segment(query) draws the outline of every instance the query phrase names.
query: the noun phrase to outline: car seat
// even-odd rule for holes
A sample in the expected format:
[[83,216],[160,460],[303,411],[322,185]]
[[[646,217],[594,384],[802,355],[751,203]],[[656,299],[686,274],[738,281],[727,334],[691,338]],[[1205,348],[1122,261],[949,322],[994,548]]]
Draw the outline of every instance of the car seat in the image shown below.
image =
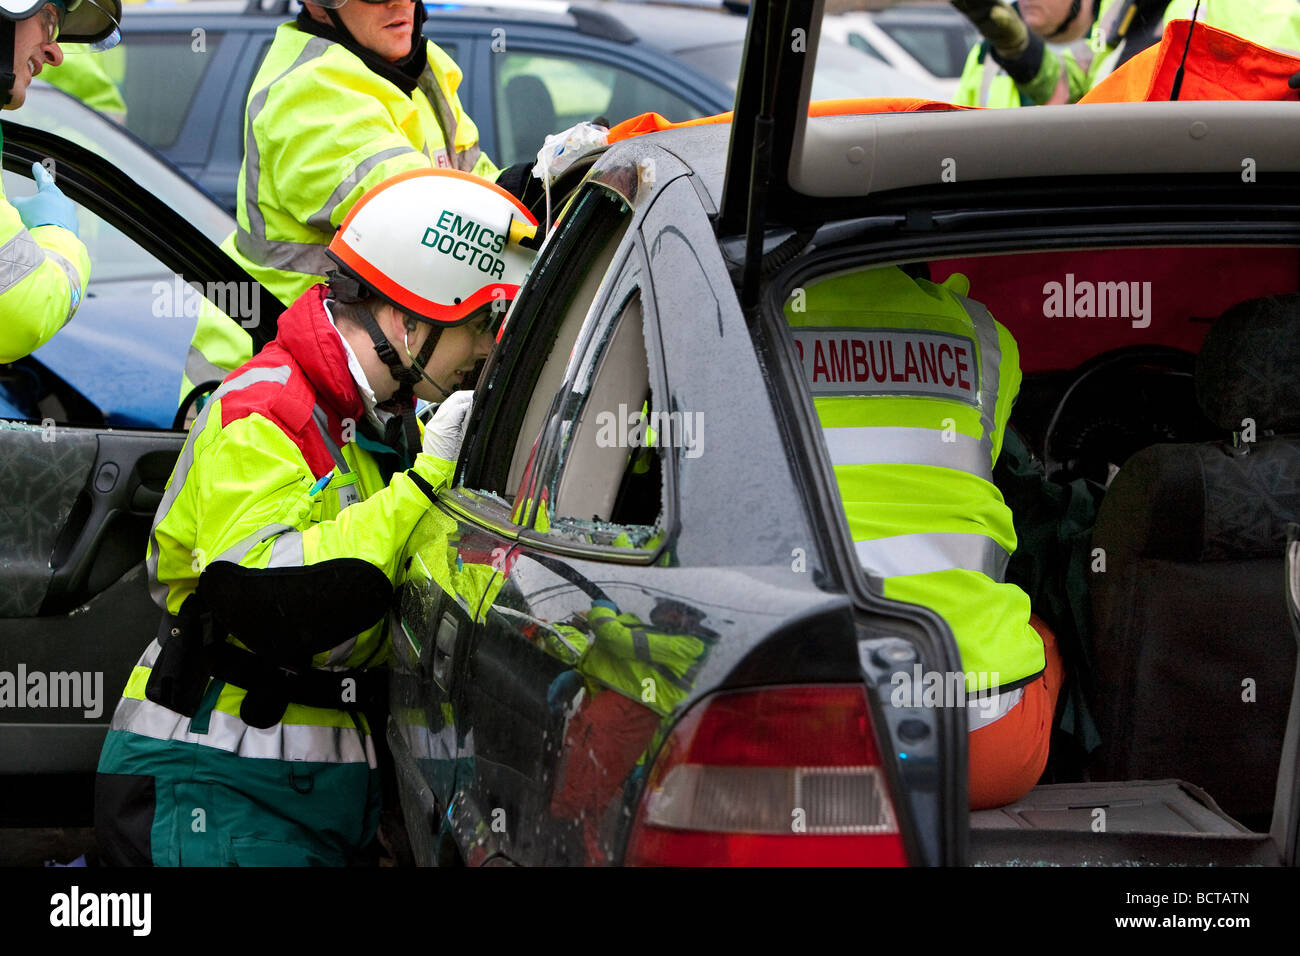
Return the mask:
[[522,74],[512,77],[506,84],[506,101],[509,105],[509,124],[513,134],[513,140],[506,155],[516,157],[521,161],[534,158],[542,146],[547,135],[556,132],[556,112],[552,98],[544,82],[534,74]]
[[1093,535],[1092,649],[1096,672],[1094,711],[1103,740],[1095,762],[1093,778],[1116,780],[1179,777],[1206,789],[1226,811],[1250,826],[1268,826],[1293,680],[1296,650],[1289,628],[1283,586],[1286,525],[1300,518],[1300,294],[1250,300],[1233,306],[1215,322],[1196,360],[1196,399],[1209,419],[1234,435],[1231,441],[1197,444],[1157,444],[1134,454],[1118,473],[1102,503]]

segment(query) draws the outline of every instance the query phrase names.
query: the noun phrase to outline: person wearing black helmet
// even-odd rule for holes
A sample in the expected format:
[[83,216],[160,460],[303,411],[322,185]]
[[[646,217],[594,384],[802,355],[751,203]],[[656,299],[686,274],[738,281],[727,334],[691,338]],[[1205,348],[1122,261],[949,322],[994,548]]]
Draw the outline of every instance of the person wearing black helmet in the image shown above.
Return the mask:
[[[32,166],[38,189],[36,195],[8,200],[0,187],[0,298],[0,363],[16,361],[41,347],[73,317],[84,295],[90,269],[88,253],[79,238],[75,206],[56,186],[51,172],[39,163]],[[17,109],[24,104],[29,83],[48,65],[57,66],[64,60],[60,41],[88,44],[91,50],[107,49],[118,40],[119,0],[0,0],[0,85],[5,91],[4,109]]]

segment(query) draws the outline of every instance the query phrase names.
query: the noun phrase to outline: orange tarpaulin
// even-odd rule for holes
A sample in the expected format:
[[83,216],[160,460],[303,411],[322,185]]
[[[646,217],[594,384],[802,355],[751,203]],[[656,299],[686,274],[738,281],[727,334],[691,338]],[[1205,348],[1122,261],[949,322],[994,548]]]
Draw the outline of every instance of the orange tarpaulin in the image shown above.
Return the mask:
[[[810,103],[809,116],[845,115],[898,112],[961,110],[967,107],[921,98],[878,97],[874,98],[821,100]],[[732,111],[673,124],[658,113],[652,112],[629,118],[610,129],[608,140],[611,144],[642,134],[686,127],[732,122]]]
[[[1289,78],[1300,70],[1300,59],[1260,46],[1231,33],[1197,23],[1192,34],[1179,100],[1297,100],[1297,92],[1289,87]],[[1138,54],[1097,85],[1078,102],[1083,104],[1169,100],[1191,27],[1191,20],[1176,20],[1169,24],[1160,44]]]

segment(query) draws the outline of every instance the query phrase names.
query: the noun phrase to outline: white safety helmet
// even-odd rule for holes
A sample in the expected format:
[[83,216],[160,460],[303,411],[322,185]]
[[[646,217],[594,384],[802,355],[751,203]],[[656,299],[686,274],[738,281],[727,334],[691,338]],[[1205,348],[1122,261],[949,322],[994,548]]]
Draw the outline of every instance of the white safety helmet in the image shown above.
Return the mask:
[[[344,301],[359,301],[372,294],[390,303],[412,320],[423,321],[439,329],[468,323],[486,310],[501,317],[516,295],[536,253],[519,244],[536,236],[537,221],[520,201],[496,184],[462,171],[426,168],[403,173],[379,183],[360,198],[343,221],[328,248],[328,256],[341,267],[328,275],[333,294]],[[372,316],[364,322],[379,354],[399,383],[412,385],[422,378],[432,381],[424,371],[439,335],[430,335],[410,366],[398,360]]]
[[0,17],[12,21],[24,20],[34,15],[49,2],[60,10],[60,24],[58,42],[87,44],[96,50],[108,49],[120,39],[119,27],[122,9],[121,0],[0,0]]

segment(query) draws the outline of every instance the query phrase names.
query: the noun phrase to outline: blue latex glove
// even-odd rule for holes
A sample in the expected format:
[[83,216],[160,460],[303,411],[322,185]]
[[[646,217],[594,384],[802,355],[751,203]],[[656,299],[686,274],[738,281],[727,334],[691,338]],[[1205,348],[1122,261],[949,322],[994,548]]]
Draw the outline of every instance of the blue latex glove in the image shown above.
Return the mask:
[[29,229],[47,225],[59,226],[79,235],[78,222],[75,204],[59,190],[48,170],[39,163],[34,163],[32,168],[38,191],[34,196],[15,198],[11,200],[23,223]]

